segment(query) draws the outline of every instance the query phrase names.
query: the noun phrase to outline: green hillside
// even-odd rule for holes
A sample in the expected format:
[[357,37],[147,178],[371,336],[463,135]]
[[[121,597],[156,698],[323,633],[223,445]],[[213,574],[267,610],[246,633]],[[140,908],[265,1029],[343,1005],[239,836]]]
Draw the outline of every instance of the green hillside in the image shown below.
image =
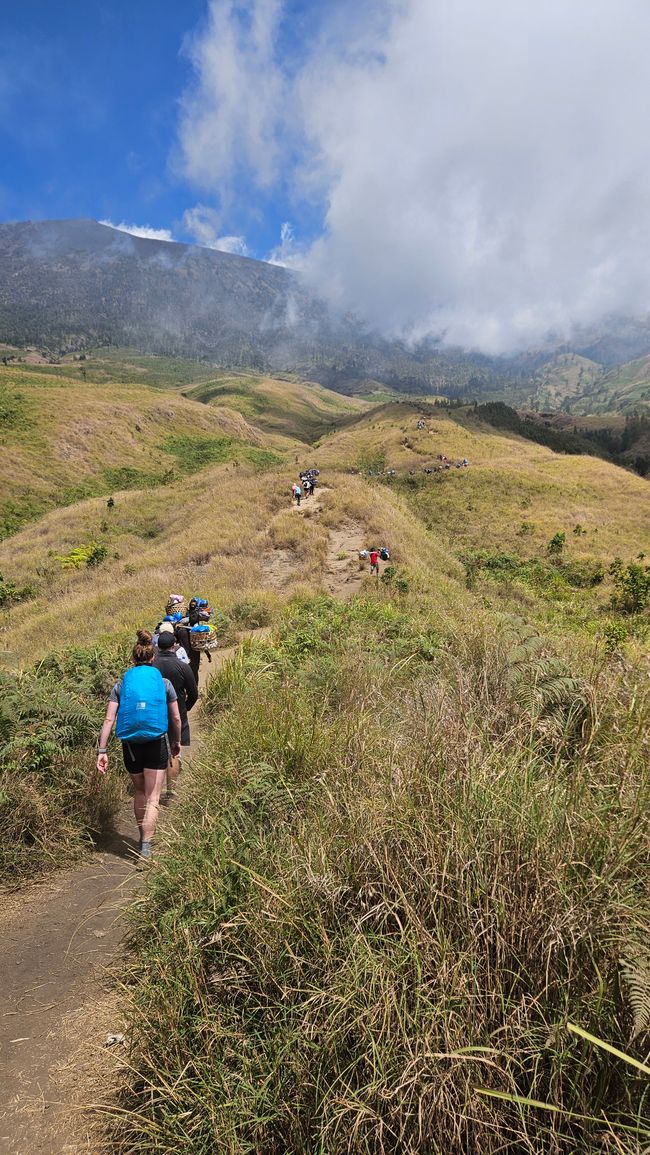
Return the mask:
[[[0,862],[11,883],[82,853],[88,832],[109,825],[124,783],[113,739],[108,779],[96,782],[94,743],[107,688],[124,668],[136,627],[155,625],[171,590],[207,596],[215,609],[221,648],[203,692],[201,736],[141,888],[120,975],[122,1008],[132,1045],[121,1090],[108,1104],[108,1149],[118,1153],[351,1155],[531,1152],[641,1152],[649,1140],[645,1073],[603,1049],[600,1039],[645,1062],[650,784],[647,642],[650,630],[650,533],[647,480],[597,457],[566,455],[480,421],[480,411],[393,400],[369,407],[292,380],[216,373],[200,380],[168,380],[108,383],[9,365],[5,371],[6,445],[16,453],[18,477],[6,466],[6,485],[25,486],[52,506],[0,544],[5,718],[0,736]],[[316,495],[292,506],[290,487],[303,463],[321,469]],[[107,469],[142,469],[119,491],[107,508]],[[386,545],[391,556],[372,577],[359,550]],[[64,484],[99,488],[63,506]]]
[[79,361],[68,360],[60,365],[15,363],[0,366],[0,434],[5,450],[1,467],[0,536],[6,536],[55,505],[68,505],[82,498],[168,483],[212,462],[249,461],[260,466],[279,461],[282,455],[365,410],[368,406],[323,389],[264,377],[226,375],[185,362],[113,352]]

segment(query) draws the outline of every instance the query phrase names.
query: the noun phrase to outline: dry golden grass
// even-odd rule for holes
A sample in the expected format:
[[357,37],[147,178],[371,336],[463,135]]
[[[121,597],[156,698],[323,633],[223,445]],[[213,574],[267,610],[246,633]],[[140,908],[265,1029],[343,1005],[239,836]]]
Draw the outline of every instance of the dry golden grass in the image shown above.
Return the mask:
[[[460,620],[477,609],[456,554],[470,548],[513,549],[526,555],[542,554],[552,534],[564,530],[572,559],[594,555],[606,563],[618,554],[629,559],[650,548],[647,512],[647,481],[594,458],[558,456],[545,448],[476,424],[468,427],[443,411],[433,411],[427,432],[414,429],[420,407],[412,402],[385,405],[332,435],[309,454],[300,446],[285,466],[260,473],[245,464],[216,465],[168,486],[116,494],[116,507],[109,511],[103,497],[55,510],[0,545],[0,571],[20,585],[34,582],[38,596],[4,614],[0,644],[9,665],[24,665],[54,649],[132,630],[136,625],[156,622],[170,590],[204,594],[224,610],[267,586],[288,594],[298,582],[319,589],[328,546],[327,532],[350,522],[365,530],[367,545],[388,545],[394,565],[409,568],[409,579],[418,589],[434,592],[441,615]],[[209,420],[228,420],[232,431],[255,433],[241,417],[157,391],[118,387],[116,394],[145,395],[152,427],[169,405],[191,406]],[[300,514],[290,508],[291,477],[306,463],[320,467],[330,492],[318,491],[315,504],[304,503]],[[110,553],[102,565],[77,571],[64,570],[56,557],[92,540],[104,544]],[[351,469],[380,455],[398,472],[394,484],[385,484]],[[427,477],[421,469],[439,454],[470,460],[470,468]],[[269,556],[286,561],[269,575]],[[55,397],[67,394],[57,381],[48,391]],[[571,532],[577,523],[588,532],[576,538]]]
[[[0,545],[0,569],[19,583],[36,580],[38,596],[5,612],[1,636],[6,664],[24,666],[50,652],[117,633],[132,633],[137,625],[157,622],[171,590],[206,596],[226,613],[234,603],[258,593],[267,583],[287,594],[295,592],[297,582],[312,590],[321,589],[330,531],[350,521],[365,528],[367,544],[388,544],[396,564],[406,563],[421,588],[435,588],[442,613],[462,612],[469,596],[462,585],[463,569],[436,537],[429,535],[402,498],[386,489],[371,489],[361,477],[335,473],[328,477],[329,488],[299,512],[291,506],[287,471],[277,469],[260,474],[246,466],[216,466],[168,487],[117,494],[115,508],[108,512],[104,499],[93,499],[53,512]],[[102,564],[77,570],[64,569],[57,557],[92,539],[107,545],[110,554]],[[291,558],[286,582],[269,582],[266,567],[269,555],[277,552]]]
[[306,383],[287,378],[280,379],[261,375],[221,372],[213,378],[184,391],[187,396],[207,402],[212,406],[229,406],[238,411],[259,428],[278,434],[309,441],[330,432],[342,422],[365,412],[370,408],[368,402],[339,394],[315,383]]
[[[594,457],[559,455],[542,446],[440,410],[428,419],[428,431],[417,431],[415,425],[420,408],[411,402],[388,405],[328,439],[318,450],[319,465],[360,468],[384,455],[386,468],[424,480],[428,520],[448,548],[505,548],[519,543],[522,523],[527,523],[526,549],[540,550],[559,529],[570,536],[577,524],[587,532],[571,542],[573,558],[597,555],[607,562],[616,556],[633,557],[640,551],[650,552],[649,482],[630,472]],[[440,475],[422,475],[423,466],[434,465],[440,452],[453,461],[469,458],[469,469],[451,469]]]

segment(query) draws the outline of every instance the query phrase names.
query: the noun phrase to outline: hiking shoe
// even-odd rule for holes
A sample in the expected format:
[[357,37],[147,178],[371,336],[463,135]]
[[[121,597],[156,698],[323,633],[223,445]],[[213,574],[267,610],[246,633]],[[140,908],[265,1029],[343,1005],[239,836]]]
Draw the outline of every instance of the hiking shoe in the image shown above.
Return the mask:
[[166,807],[170,805],[176,798],[176,792],[172,790],[173,791],[167,791],[161,795],[159,802],[160,805]]
[[142,869],[150,864],[152,855],[151,846],[151,842],[142,841],[138,861],[138,868]]

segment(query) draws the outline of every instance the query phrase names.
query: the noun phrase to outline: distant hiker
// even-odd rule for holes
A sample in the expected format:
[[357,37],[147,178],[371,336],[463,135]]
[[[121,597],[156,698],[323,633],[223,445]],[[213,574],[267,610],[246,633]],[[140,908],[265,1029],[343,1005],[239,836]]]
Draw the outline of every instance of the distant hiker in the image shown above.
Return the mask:
[[297,507],[300,507],[302,495],[302,487],[298,484],[294,484],[292,487],[293,496],[296,502]]
[[111,692],[99,740],[97,770],[105,775],[108,765],[107,743],[116,718],[116,736],[121,740],[124,764],[134,784],[134,811],[140,834],[140,854],[142,859],[149,859],[158,815],[160,795],[170,757],[178,757],[181,747],[181,720],[176,692],[171,682],[153,667],[154,651],[150,632],[139,629],[137,636],[138,640],[132,652],[133,665],[114,686]]
[[115,504],[115,502],[112,496],[111,495],[107,501],[107,508],[109,509],[113,509]]
[[371,547],[369,552],[370,570],[371,576],[374,572],[378,577],[379,573],[379,551],[375,547]]
[[305,478],[303,484],[304,492],[305,500],[311,495],[312,491],[312,483],[309,478]]
[[[170,681],[176,692],[181,723],[181,747],[190,747],[190,731],[188,714],[198,700],[198,689],[196,679],[189,665],[180,661],[176,652],[178,645],[173,631],[166,630],[160,634],[157,652],[153,663],[163,676]],[[166,795],[160,800],[165,804],[173,798],[181,761],[180,756],[170,756],[166,779]]]

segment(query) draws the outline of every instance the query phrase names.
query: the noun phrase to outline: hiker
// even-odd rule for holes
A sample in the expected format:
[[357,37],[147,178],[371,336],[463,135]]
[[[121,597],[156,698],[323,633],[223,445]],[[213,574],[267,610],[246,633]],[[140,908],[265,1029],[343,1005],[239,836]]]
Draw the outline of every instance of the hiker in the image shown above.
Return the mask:
[[105,775],[108,765],[107,742],[117,717],[116,735],[122,742],[123,761],[135,788],[134,811],[140,834],[140,855],[142,859],[150,859],[152,842],[157,821],[160,795],[170,757],[178,757],[181,747],[181,720],[176,692],[171,682],[153,667],[154,649],[150,633],[142,628],[137,634],[137,642],[132,652],[133,665],[114,686],[111,692],[99,740],[97,770]]
[[[190,747],[190,731],[188,714],[198,699],[198,689],[196,679],[189,665],[180,661],[178,657],[178,646],[173,630],[167,630],[160,633],[157,651],[153,663],[163,676],[170,681],[176,692],[181,723],[181,747]],[[161,804],[166,805],[174,798],[175,786],[181,766],[181,759],[180,755],[170,757],[166,778],[166,794],[161,797]]]
[[180,644],[176,636],[175,629],[176,623],[166,617],[157,627],[152,639],[154,646],[158,649],[159,643],[160,635],[164,633],[171,635],[173,639],[173,643],[169,643],[163,648],[168,649],[171,644],[173,653],[180,662],[186,665],[190,665],[190,659],[184,646]]
[[[175,627],[175,633],[178,641],[188,655],[189,664],[198,686],[201,651],[191,646],[191,628],[201,622],[210,622],[210,612],[204,599],[192,598],[189,603],[187,615],[178,622]],[[209,662],[213,661],[209,651],[205,651]]]
[[297,507],[300,507],[302,494],[302,489],[300,485],[296,484],[292,487],[292,492],[296,502]]
[[305,478],[303,482],[304,494],[306,500],[311,494],[312,490],[312,484],[309,478]]
[[371,576],[374,572],[379,577],[379,551],[375,547],[371,547],[369,552],[370,570]]

